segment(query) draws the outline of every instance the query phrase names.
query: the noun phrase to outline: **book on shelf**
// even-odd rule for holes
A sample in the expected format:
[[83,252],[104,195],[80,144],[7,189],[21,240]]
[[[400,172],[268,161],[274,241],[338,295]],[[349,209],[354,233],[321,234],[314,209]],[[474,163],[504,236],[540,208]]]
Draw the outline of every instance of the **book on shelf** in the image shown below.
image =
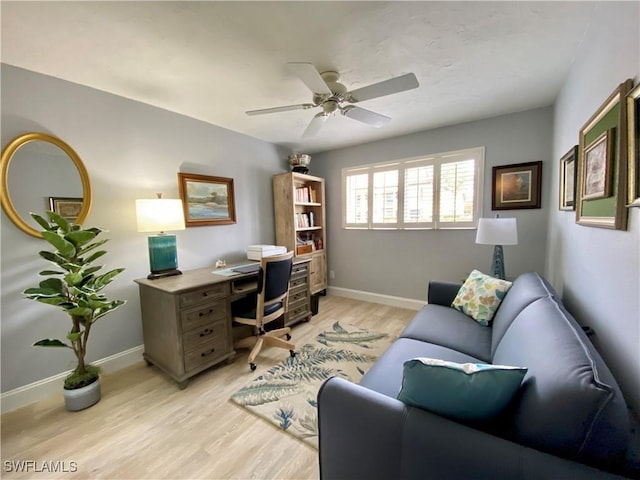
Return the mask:
[[298,203],[317,203],[317,194],[315,188],[308,186],[303,187],[299,187],[295,189],[295,201]]

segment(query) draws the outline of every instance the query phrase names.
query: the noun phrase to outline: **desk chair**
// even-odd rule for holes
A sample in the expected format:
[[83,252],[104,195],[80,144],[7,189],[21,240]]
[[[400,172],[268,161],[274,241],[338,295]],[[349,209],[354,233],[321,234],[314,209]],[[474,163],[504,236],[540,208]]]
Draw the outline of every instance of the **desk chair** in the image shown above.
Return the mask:
[[290,350],[290,356],[295,357],[295,345],[289,341],[291,329],[288,327],[265,331],[265,325],[276,320],[284,315],[288,308],[288,292],[293,260],[293,250],[285,254],[263,257],[258,275],[258,286],[256,298],[251,302],[239,302],[234,306],[233,315],[233,321],[245,325],[254,326],[254,335],[240,340],[234,343],[234,348],[252,348],[248,358],[248,362],[252,371],[256,369],[255,360],[263,346],[273,346]]

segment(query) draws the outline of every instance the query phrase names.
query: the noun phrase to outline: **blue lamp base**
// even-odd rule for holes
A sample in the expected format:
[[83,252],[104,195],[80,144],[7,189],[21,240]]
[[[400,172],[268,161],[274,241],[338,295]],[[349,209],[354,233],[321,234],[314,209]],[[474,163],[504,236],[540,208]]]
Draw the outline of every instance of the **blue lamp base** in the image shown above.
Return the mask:
[[500,279],[505,280],[505,275],[504,262],[503,249],[502,245],[495,245],[494,248],[492,264],[492,273],[494,277]]
[[176,235],[160,234],[158,235],[152,235],[148,237],[149,260],[151,272],[147,277],[149,279],[154,279],[183,274],[177,268],[178,264],[177,259]]

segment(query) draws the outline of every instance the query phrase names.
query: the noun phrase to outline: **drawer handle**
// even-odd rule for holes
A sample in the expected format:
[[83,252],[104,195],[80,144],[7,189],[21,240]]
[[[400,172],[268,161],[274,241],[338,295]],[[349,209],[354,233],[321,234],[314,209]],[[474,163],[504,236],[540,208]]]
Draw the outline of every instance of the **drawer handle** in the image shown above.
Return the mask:
[[213,333],[213,331],[214,330],[206,328],[203,332],[200,333],[200,337],[204,337],[209,335]]
[[204,352],[201,353],[201,357],[205,357],[215,352],[215,348],[213,348],[208,351]]
[[199,317],[203,317],[203,316],[212,314],[213,312],[213,311],[211,308],[208,312],[208,313],[201,312],[199,313]]
[[203,297],[207,297],[208,295],[208,293],[207,292],[203,292]]

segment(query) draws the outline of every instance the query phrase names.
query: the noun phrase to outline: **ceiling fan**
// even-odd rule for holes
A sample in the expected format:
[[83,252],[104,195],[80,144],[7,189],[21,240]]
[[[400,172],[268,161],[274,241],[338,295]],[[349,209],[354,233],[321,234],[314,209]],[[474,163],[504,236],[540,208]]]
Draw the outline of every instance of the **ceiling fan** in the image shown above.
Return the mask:
[[391,118],[351,104],[416,88],[420,86],[414,74],[410,73],[350,91],[343,84],[339,83],[339,73],[334,71],[319,72],[311,63],[287,63],[288,69],[302,80],[313,93],[312,103],[306,103],[263,109],[247,111],[246,114],[251,116],[295,110],[321,107],[322,111],[315,115],[304,132],[302,137],[310,137],[316,135],[329,117],[339,111],[342,115],[375,127],[380,127],[389,122]]

